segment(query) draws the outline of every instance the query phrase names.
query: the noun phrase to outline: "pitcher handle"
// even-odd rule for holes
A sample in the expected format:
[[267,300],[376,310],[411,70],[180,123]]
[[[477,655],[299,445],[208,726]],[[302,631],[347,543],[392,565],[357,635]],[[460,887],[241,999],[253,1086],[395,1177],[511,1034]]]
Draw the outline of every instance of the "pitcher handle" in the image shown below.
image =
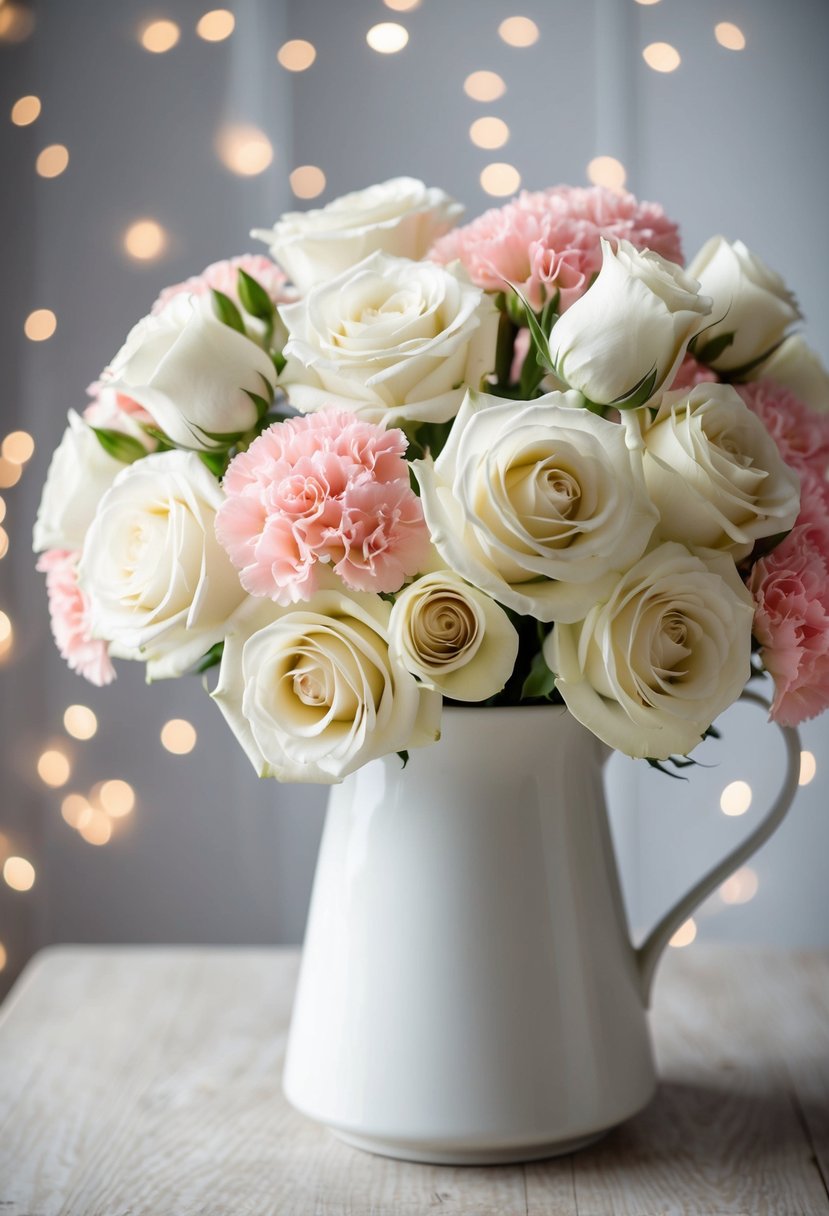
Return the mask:
[[[649,1005],[653,977],[663,951],[676,930],[705,898],[709,895],[740,865],[765,843],[781,823],[792,803],[799,784],[801,743],[797,729],[776,723],[786,742],[787,770],[784,783],[778,796],[757,827],[720,862],[702,877],[659,921],[636,952],[637,961],[645,1004]],[[752,691],[744,690],[739,699],[770,710],[770,703],[763,697]]]

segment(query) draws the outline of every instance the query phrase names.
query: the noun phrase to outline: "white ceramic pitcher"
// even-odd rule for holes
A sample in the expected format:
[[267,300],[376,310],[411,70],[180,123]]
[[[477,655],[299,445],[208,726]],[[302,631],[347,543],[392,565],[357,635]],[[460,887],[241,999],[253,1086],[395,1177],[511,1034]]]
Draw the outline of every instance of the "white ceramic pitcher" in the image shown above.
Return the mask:
[[[404,771],[397,756],[370,763],[332,791],[313,893],[283,1083],[289,1102],[353,1145],[386,1155],[436,1163],[491,1163],[534,1159],[576,1149],[641,1109],[653,1095],[656,1082],[646,1011],[654,968],[670,936],[697,904],[770,835],[788,809],[797,788],[800,748],[796,731],[784,729],[789,765],[782,792],[760,826],[666,915],[638,950],[630,942],[605,808],[601,768],[608,751],[561,706],[448,709],[440,744],[414,753]],[[743,698],[768,707],[752,692]]]

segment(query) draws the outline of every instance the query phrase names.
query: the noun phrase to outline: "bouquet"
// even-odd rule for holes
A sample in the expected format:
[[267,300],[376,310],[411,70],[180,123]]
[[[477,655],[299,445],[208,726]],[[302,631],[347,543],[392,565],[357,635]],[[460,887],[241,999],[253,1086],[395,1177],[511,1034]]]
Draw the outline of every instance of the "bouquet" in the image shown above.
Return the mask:
[[50,467],[34,531],[57,647],[73,669],[100,686],[115,678],[114,659],[142,661],[149,681],[219,668],[213,697],[260,776],[334,783],[372,759],[436,743],[444,704],[537,705],[555,700],[612,748],[656,763],[686,758],[756,672],[774,679],[773,718],[793,725],[829,705],[829,376],[794,327],[801,315],[783,280],[743,244],[714,236],[684,269],[678,230],[659,207],[624,193],[562,186],[520,196],[460,227],[461,207],[444,192],[403,177],[256,230],[272,255],[235,257],[163,292],[94,384],[83,413],[72,412]]

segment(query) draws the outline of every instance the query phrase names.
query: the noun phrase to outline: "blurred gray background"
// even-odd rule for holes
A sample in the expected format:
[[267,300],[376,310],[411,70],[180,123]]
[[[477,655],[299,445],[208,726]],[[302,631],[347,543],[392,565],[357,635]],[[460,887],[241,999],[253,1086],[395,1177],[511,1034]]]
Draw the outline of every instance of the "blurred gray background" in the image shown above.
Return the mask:
[[[526,187],[587,182],[587,164],[598,155],[617,157],[639,197],[659,200],[681,225],[688,256],[714,231],[741,237],[781,272],[800,297],[811,343],[829,359],[824,232],[829,179],[823,140],[829,109],[829,5],[815,0],[667,0],[646,4],[626,0],[243,0],[228,4],[236,24],[230,36],[211,42],[196,31],[210,4],[193,0],[0,0],[0,107],[2,276],[0,342],[0,436],[23,428],[37,445],[16,486],[1,487],[9,552],[0,560],[0,609],[12,621],[13,642],[0,659],[0,858],[25,857],[35,868],[35,885],[23,892],[0,880],[0,982],[9,980],[35,948],[56,941],[293,942],[302,935],[326,791],[260,782],[195,678],[145,686],[138,665],[121,664],[116,685],[97,691],[65,668],[50,640],[42,576],[35,572],[29,537],[47,465],[70,407],[83,408],[86,389],[161,288],[222,257],[252,249],[248,229],[269,224],[287,207],[317,205],[296,198],[288,174],[313,165],[326,175],[319,202],[399,173],[419,176],[465,201],[470,217],[495,201],[482,190],[478,175],[492,161],[514,166]],[[706,745],[688,782],[674,781],[615,756],[608,769],[608,790],[632,926],[639,934],[697,874],[757,822],[779,777],[783,748],[760,712],[736,707],[721,722],[726,743]],[[743,940],[795,946],[828,946],[829,718],[802,729],[817,769],[779,833],[729,888],[711,898],[695,917],[697,939]],[[110,778],[130,782],[137,800],[104,845],[90,843],[61,817],[63,799]],[[146,218],[161,226],[165,243],[158,255],[138,260],[124,249],[127,229]],[[483,115],[503,118],[511,132],[504,148],[488,151],[472,144],[469,124]],[[172,755],[160,745],[160,728],[175,717],[194,724],[198,742],[187,756]],[[88,742],[70,738],[62,725],[65,708],[76,702],[95,710],[99,730]],[[378,54],[365,37],[381,21],[401,24],[410,38],[400,53]],[[518,13],[535,21],[540,37],[531,46],[511,47],[498,35],[501,21]],[[465,95],[464,80],[477,69],[500,73],[506,92],[485,103]],[[67,756],[72,775],[57,789],[38,777],[38,758],[51,747]],[[306,71],[287,71],[276,55],[295,38],[312,43],[317,57]],[[736,780],[750,783],[752,806],[739,817],[720,811],[721,792]],[[54,312],[58,328],[47,341],[27,341],[23,322],[37,308]],[[641,54],[652,43],[669,43],[682,60],[670,73],[650,68]],[[41,150],[57,143],[70,153],[65,172],[45,178],[35,168]],[[272,160],[261,172],[240,175],[221,161],[215,140],[230,124],[229,150],[246,168],[262,168],[270,141]],[[18,126],[11,118],[15,101],[32,94],[43,104],[36,122]],[[721,21],[738,25],[746,46],[727,50],[714,34]],[[168,39],[179,39],[166,52],[146,50],[140,39]],[[222,33],[221,16],[201,32]]]

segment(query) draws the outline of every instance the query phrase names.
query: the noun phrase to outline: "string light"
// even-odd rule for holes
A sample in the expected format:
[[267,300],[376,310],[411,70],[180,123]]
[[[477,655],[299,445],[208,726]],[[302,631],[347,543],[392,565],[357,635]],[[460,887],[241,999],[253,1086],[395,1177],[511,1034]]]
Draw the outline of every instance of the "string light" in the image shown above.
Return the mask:
[[34,866],[26,859],[19,856],[9,856],[3,866],[3,877],[7,885],[13,890],[20,892],[27,892],[34,884],[36,876]]
[[136,260],[147,261],[156,259],[165,251],[167,244],[167,236],[165,230],[155,219],[145,218],[134,222],[126,229],[123,239],[124,248],[128,255]]
[[14,104],[11,111],[11,120],[14,125],[21,126],[27,126],[35,122],[41,113],[41,100],[35,95],[26,95],[17,100]]
[[643,58],[648,66],[654,70],[663,73],[673,72],[681,64],[681,57],[678,51],[670,44],[663,42],[655,42],[645,47],[642,52]]
[[370,48],[381,54],[392,54],[397,53],[405,47],[409,40],[408,31],[400,24],[393,22],[383,22],[375,25],[369,29],[366,35],[366,40]]
[[230,124],[221,128],[217,134],[215,147],[220,160],[231,172],[241,176],[255,176],[265,171],[273,160],[273,150],[270,140],[259,128],[250,124]]
[[172,754],[179,755],[189,754],[196,745],[197,733],[191,723],[183,719],[174,719],[167,722],[161,730],[160,736],[163,747]]
[[735,781],[730,783],[723,789],[720,800],[720,808],[726,816],[740,816],[748,810],[752,801],[752,788],[746,781]]
[[325,189],[326,181],[325,174],[319,167],[312,165],[302,165],[290,172],[289,179],[292,191],[298,198],[309,199],[317,197]]
[[507,123],[498,117],[487,116],[476,119],[471,125],[469,133],[472,143],[481,148],[489,150],[500,148],[508,141],[510,133]]
[[10,432],[3,441],[1,450],[3,459],[15,464],[23,465],[32,457],[35,447],[34,441],[31,435],[24,431]]
[[98,727],[98,720],[93,710],[86,706],[78,704],[74,704],[67,707],[63,716],[64,727],[68,734],[74,738],[83,741],[90,739],[96,734]]
[[77,831],[91,819],[93,812],[88,800],[82,795],[77,793],[70,793],[63,798],[61,805],[61,815],[65,822]]
[[63,144],[54,144],[46,147],[39,153],[35,163],[36,172],[43,178],[51,179],[61,175],[67,167],[69,162],[69,151]]
[[277,53],[278,62],[287,70],[294,72],[300,72],[309,69],[316,59],[316,50],[313,44],[305,40],[295,39],[287,42],[281,46]]
[[814,778],[816,774],[816,759],[813,753],[807,750],[801,751],[801,758],[799,780],[799,785],[804,786],[809,784]]
[[180,36],[179,26],[175,22],[168,20],[157,20],[146,25],[139,31],[139,40],[144,49],[152,53],[158,54],[167,52],[178,43]]
[[464,84],[464,91],[471,99],[481,102],[495,101],[506,93],[506,85],[502,77],[493,71],[485,70],[480,70],[472,73],[466,77]]
[[6,460],[0,457],[0,488],[11,488],[16,485],[22,475],[22,467],[15,463]]
[[695,939],[697,935],[697,927],[693,918],[690,918],[681,925],[670,939],[669,946],[676,948],[682,948],[691,944]]
[[24,323],[24,334],[30,341],[43,341],[49,339],[55,332],[57,325],[57,319],[55,313],[48,309],[36,309],[28,315]]
[[121,818],[129,814],[135,806],[135,792],[133,788],[128,782],[118,779],[111,779],[103,782],[97,789],[97,796],[101,806],[108,816],[115,818]]
[[746,40],[744,33],[736,24],[729,22],[720,22],[715,27],[714,31],[716,40],[723,48],[734,51],[739,51],[745,48]]
[[88,843],[95,846],[102,846],[108,843],[112,836],[112,825],[107,815],[99,811],[91,810],[90,817],[78,829],[80,835]]
[[233,33],[235,26],[235,17],[228,9],[216,9],[205,13],[199,20],[196,26],[196,33],[204,40],[210,42],[219,42],[225,40]]
[[514,194],[520,186],[521,178],[517,168],[507,163],[498,162],[487,165],[480,174],[480,183],[486,193],[498,197]]
[[37,771],[43,783],[53,788],[58,788],[66,784],[71,774],[71,765],[67,756],[57,749],[47,749],[39,757],[37,763]]
[[535,22],[528,18],[521,16],[513,16],[502,21],[498,29],[499,36],[506,44],[516,48],[527,48],[539,40],[539,29]]
[[624,166],[618,159],[611,156],[603,155],[592,158],[587,167],[587,177],[593,184],[618,192],[624,188],[626,180],[626,171]]

